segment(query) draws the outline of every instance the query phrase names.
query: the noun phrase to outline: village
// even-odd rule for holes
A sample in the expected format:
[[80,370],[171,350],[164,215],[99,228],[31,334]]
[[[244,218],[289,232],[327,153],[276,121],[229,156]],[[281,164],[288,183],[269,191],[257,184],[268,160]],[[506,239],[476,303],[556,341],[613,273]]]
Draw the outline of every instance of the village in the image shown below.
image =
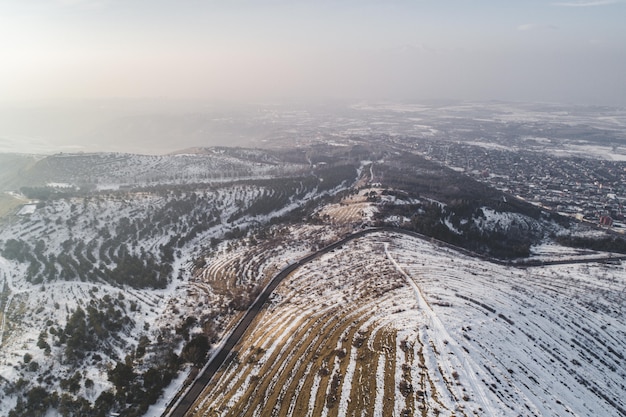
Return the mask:
[[491,185],[516,197],[550,210],[622,232],[626,229],[624,222],[623,202],[626,197],[626,162],[582,157],[578,156],[566,157],[555,156],[551,153],[545,152],[510,150],[499,148],[489,148],[461,142],[452,142],[431,141],[421,145],[420,151],[426,156],[458,171]]

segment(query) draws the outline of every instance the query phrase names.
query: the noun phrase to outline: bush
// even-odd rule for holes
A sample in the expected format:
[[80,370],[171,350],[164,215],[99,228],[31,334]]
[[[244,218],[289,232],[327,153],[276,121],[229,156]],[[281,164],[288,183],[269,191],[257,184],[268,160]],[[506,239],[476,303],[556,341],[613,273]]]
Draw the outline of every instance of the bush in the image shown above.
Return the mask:
[[209,349],[209,343],[208,338],[204,335],[200,334],[193,337],[185,346],[182,351],[181,356],[183,360],[187,362],[192,363],[197,366],[202,366],[206,357],[206,355]]

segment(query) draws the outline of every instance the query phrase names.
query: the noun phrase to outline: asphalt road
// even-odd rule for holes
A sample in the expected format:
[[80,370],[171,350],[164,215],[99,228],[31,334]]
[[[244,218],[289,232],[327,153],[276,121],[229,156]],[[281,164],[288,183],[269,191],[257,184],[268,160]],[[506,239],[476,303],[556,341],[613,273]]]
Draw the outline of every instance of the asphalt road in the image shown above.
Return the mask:
[[278,285],[291,273],[298,268],[314,259],[339,247],[352,240],[382,229],[366,229],[350,235],[337,242],[323,248],[318,251],[303,258],[298,261],[287,266],[274,276],[270,282],[249,308],[241,320],[223,344],[218,352],[215,353],[208,365],[204,368],[200,376],[196,378],[192,384],[169,412],[163,415],[169,417],[184,417],[218,370],[226,361],[231,359],[230,356],[233,349],[262,308]]

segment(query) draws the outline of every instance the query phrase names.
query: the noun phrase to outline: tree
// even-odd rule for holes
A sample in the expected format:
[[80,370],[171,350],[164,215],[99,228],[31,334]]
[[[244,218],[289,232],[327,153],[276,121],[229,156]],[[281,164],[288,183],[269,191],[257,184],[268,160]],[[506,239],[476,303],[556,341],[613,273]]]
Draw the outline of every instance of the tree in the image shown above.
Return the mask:
[[114,385],[118,391],[123,391],[130,386],[136,376],[131,365],[120,362],[117,362],[116,367],[108,371],[108,378]]
[[8,259],[12,260],[16,260],[22,264],[31,250],[28,244],[20,240],[12,239],[8,239],[5,244],[4,250],[2,252],[3,256]]
[[93,410],[93,417],[107,417],[109,414],[109,412],[115,404],[115,397],[113,393],[109,391],[103,391],[99,396],[94,403]]
[[201,366],[205,360],[209,347],[209,343],[208,339],[205,335],[201,334],[193,337],[185,346],[181,354],[182,358],[187,362],[192,363],[197,366]]
[[69,360],[76,360],[84,358],[84,351],[88,349],[92,338],[90,336],[87,331],[86,316],[85,312],[79,305],[77,308],[68,320],[64,333],[67,337],[66,342],[66,354]]

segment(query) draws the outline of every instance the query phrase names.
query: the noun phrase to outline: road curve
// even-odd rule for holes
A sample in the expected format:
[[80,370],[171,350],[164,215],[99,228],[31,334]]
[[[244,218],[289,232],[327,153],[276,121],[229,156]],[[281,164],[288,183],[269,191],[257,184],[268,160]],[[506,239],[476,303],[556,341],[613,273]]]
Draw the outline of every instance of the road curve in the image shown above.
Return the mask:
[[[234,329],[198,376],[169,411],[165,412],[162,417],[184,417],[218,370],[226,361],[233,349],[275,289],[287,276],[301,266],[353,240],[371,233],[384,231],[402,234],[422,239],[431,240],[431,238],[408,230],[391,227],[375,227],[361,230],[345,237],[287,266],[277,273],[249,308]],[[482,258],[487,261],[517,267],[523,267],[554,264],[604,262],[609,261],[626,260],[626,256],[614,257],[604,257],[592,259],[563,260],[539,262],[532,261],[520,262],[511,262],[490,258],[438,240],[437,243],[457,250],[472,256]]]

